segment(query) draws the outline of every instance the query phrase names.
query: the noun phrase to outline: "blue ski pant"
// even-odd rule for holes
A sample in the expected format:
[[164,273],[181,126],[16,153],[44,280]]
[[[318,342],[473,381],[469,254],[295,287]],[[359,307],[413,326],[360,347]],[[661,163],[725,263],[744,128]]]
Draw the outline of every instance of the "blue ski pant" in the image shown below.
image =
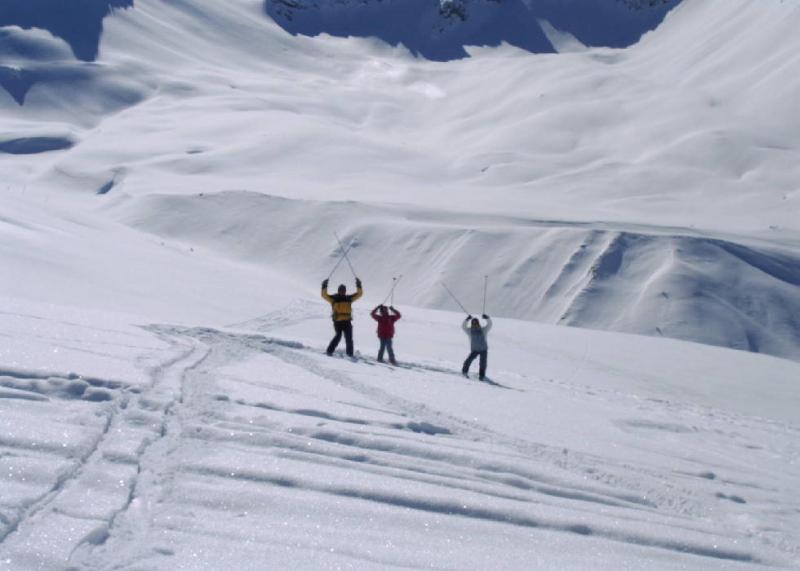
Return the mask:
[[395,356],[393,350],[393,340],[390,338],[379,338],[380,344],[378,355],[378,360],[382,361],[384,356],[384,352],[387,350],[390,362],[395,362]]
[[479,376],[482,380],[485,377],[488,358],[488,351],[472,351],[464,362],[462,369],[462,374],[467,374],[471,365],[475,358],[479,357]]
[[343,335],[344,335],[346,348],[346,354],[349,356],[353,356],[354,350],[353,346],[352,327],[352,321],[334,321],[335,336],[331,341],[327,349],[328,355],[332,355],[339,344]]

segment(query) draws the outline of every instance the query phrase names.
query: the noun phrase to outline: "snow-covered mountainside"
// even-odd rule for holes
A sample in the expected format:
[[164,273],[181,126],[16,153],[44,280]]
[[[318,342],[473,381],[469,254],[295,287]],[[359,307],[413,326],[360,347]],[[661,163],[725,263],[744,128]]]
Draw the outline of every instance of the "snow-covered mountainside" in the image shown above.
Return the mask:
[[[6,94],[0,93],[4,121],[0,157],[7,191],[74,193],[70,201],[150,232],[213,249],[224,256],[278,267],[314,284],[331,254],[331,229],[358,240],[354,255],[365,280],[383,282],[400,272],[406,275],[409,303],[432,308],[455,308],[437,284],[442,278],[457,282],[457,293],[469,300],[481,299],[482,275],[492,275],[493,310],[503,316],[683,339],[795,358],[800,357],[798,219],[800,62],[794,30],[800,19],[797,4],[776,1],[690,2],[675,7],[661,27],[629,50],[594,49],[537,57],[509,48],[474,50],[473,58],[442,64],[414,58],[374,40],[292,37],[266,17],[260,4],[247,0],[219,5],[201,0],[167,4],[146,0],[104,18],[106,33],[97,63],[80,63],[66,44],[40,29],[2,28]],[[566,13],[622,8],[622,3],[588,2]],[[539,2],[531,10],[555,10],[555,4]]]
[[377,37],[391,44],[401,44],[413,52],[433,60],[446,60],[466,56],[465,46],[510,44],[537,53],[554,52],[564,45],[564,40],[577,40],[583,44],[597,46],[623,47],[638,41],[644,32],[652,30],[680,0],[660,0],[653,2],[609,0],[596,0],[579,2],[556,0],[264,0],[265,12],[289,32],[316,36],[324,32],[335,36]]
[[[349,2],[249,0],[3,0],[0,11],[0,569],[384,569],[388,568],[527,569],[800,569],[800,215],[800,4],[782,0],[584,1]],[[353,285],[350,262],[365,284],[365,297],[354,304],[357,360],[323,354],[333,328],[318,283]],[[475,314],[482,313],[484,278],[491,317],[488,381],[459,375],[470,342],[460,329],[464,317],[443,283]],[[397,367],[376,363],[376,329],[368,310],[385,299],[398,275]],[[335,231],[351,249],[348,263],[341,260]]]

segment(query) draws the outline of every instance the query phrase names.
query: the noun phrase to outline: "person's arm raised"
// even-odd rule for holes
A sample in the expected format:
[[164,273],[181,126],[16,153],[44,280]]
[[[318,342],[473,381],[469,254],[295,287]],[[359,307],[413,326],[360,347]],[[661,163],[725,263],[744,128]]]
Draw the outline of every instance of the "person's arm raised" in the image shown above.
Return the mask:
[[327,279],[322,282],[321,289],[321,297],[327,301],[328,303],[332,302],[332,298],[327,291],[328,285],[328,281]]
[[468,325],[472,317],[471,315],[467,316],[467,317],[462,324],[462,329],[465,333],[469,335],[470,331],[470,326]]
[[362,297],[363,296],[363,292],[362,283],[360,279],[356,278],[356,285],[357,289],[356,293],[352,295],[351,300],[351,301],[355,301]]

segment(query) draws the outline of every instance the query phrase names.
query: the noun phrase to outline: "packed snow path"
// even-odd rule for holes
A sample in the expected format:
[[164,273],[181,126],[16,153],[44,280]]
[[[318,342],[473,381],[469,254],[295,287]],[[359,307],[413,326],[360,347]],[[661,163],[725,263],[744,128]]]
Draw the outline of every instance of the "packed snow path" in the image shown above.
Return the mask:
[[590,360],[576,361],[553,376],[499,370],[492,378],[504,388],[461,378],[457,363],[420,358],[401,368],[328,357],[302,340],[327,328],[306,303],[251,321],[252,330],[157,325],[137,334],[137,342],[156,336],[138,362],[146,371],[146,383],[3,369],[0,373],[2,500],[0,507],[0,565],[6,569],[347,568],[384,567],[488,568],[579,568],[651,564],[661,568],[729,569],[738,566],[798,566],[798,429],[785,423],[671,399],[649,397],[603,385],[584,384],[580,370],[599,376],[613,374]]

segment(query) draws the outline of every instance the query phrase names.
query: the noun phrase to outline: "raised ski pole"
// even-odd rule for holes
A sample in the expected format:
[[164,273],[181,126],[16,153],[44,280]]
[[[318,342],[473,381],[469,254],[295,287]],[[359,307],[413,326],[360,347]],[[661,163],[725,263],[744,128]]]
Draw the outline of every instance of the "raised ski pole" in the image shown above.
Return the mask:
[[486,315],[486,300],[487,296],[488,280],[488,275],[485,275],[484,283],[483,302],[483,308],[482,315]]
[[343,260],[346,253],[348,251],[352,248],[352,241],[351,243],[347,248],[348,249],[343,251],[344,253],[340,255],[338,260],[337,262],[329,274],[327,279],[330,280],[330,279]]
[[398,283],[399,283],[403,276],[401,275],[397,277],[393,277],[393,283],[391,289],[389,293],[383,301],[381,305],[385,305],[386,301],[391,298],[391,304],[393,307],[394,293],[396,288]]
[[[357,275],[355,271],[347,253],[350,248],[345,250],[342,242],[338,235],[338,233],[334,232],[334,235],[339,243],[344,253],[344,257],[348,264],[350,268],[354,278],[357,278]],[[352,240],[351,242],[351,248],[352,246]]]
[[440,282],[441,284],[451,297],[459,306],[464,312],[465,314],[470,315],[470,314],[463,305],[447,286],[444,282]]

